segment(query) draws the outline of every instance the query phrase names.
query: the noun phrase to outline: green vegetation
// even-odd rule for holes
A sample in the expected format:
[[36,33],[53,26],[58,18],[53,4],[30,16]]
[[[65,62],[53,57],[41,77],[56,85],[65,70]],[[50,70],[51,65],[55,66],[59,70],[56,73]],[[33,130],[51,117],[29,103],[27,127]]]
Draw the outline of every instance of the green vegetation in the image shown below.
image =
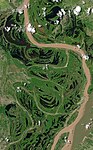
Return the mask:
[[[8,9],[3,15],[3,11],[0,16],[1,21],[0,24],[0,71],[1,69],[0,76],[1,97],[0,104],[0,121],[3,120],[0,124],[0,137],[3,138],[3,145],[0,146],[6,146],[8,150],[31,150],[29,149],[36,150],[50,150],[52,145],[55,134],[63,128],[67,118],[72,115],[67,124],[69,124],[73,122],[77,116],[77,111],[73,115],[72,112],[80,107],[81,100],[84,88],[86,81],[81,62],[81,57],[73,53],[69,50],[49,48],[39,48],[34,45],[30,43],[25,33],[24,20],[24,16],[16,12],[11,14]],[[41,1],[41,5],[39,5],[40,1],[37,1],[32,9],[33,4],[31,5],[29,10],[31,22],[35,28],[39,23],[43,26],[40,31],[36,28],[36,34],[34,34],[35,38],[39,41],[48,43],[53,42],[61,42],[65,41],[67,43],[74,44],[78,44],[82,41],[82,45],[84,44],[85,30],[84,24],[80,20],[76,19],[71,11],[71,15],[70,19],[67,12],[67,20],[63,19],[63,24],[62,22],[58,25],[56,32],[54,25],[49,24],[45,27],[46,20],[42,19],[42,15],[39,20],[37,15],[42,9],[47,1]],[[63,6],[63,3],[55,4],[51,2],[47,6],[47,15],[50,13],[52,8],[60,5],[60,7]],[[64,144],[64,136],[67,136],[69,134],[64,134],[58,142],[56,149],[60,146],[61,148]],[[92,40],[86,40],[87,45],[90,46],[86,50],[92,57],[92,52],[88,51],[92,44]],[[75,32],[78,32],[78,36],[74,35],[73,36],[71,31],[73,27],[75,21]],[[10,29],[7,33],[5,27],[10,27]],[[89,62],[89,66],[91,67],[91,63]],[[70,7],[69,4],[66,9]],[[7,137],[8,141],[4,138]],[[72,5],[75,5],[74,1]],[[89,60],[92,62],[92,59]],[[53,18],[54,20],[57,18]]]
[[90,70],[91,74],[91,86],[89,88],[88,93],[91,94],[93,90],[93,62],[91,58],[90,61],[87,62],[87,64]]
[[[33,26],[36,28],[36,33],[33,35],[37,41],[42,42],[49,43],[53,42],[58,43],[67,43],[73,45],[77,45],[78,43],[81,47],[82,48],[86,50],[91,60],[93,61],[93,25],[92,27],[93,14],[90,9],[90,13],[88,16],[87,12],[88,8],[90,8],[92,9],[93,2],[91,1],[87,1],[85,0],[85,4],[82,3],[82,0],[71,0],[73,1],[66,0],[62,0],[62,1],[57,3],[52,1],[53,0],[45,0],[43,1],[39,0],[33,1],[35,0],[30,0],[30,7],[28,11],[29,13],[29,17]],[[76,6],[80,6],[81,7],[81,11],[79,15],[77,17],[73,12],[73,11]],[[65,11],[65,15],[61,17],[61,18],[57,16],[57,14],[60,9],[64,9]],[[55,22],[57,19],[59,22],[57,25]],[[41,27],[38,27],[38,25],[41,25]],[[43,13],[44,11],[45,13],[45,14]],[[34,8],[33,6],[34,4]]]
[[60,139],[59,139],[57,144],[55,148],[55,150],[61,150],[66,143],[66,142],[68,138],[68,134],[70,133],[65,133],[61,135]]
[[21,5],[23,0],[10,0],[10,3],[9,0],[0,0],[0,10],[1,12],[6,11],[10,10],[8,11],[15,9],[20,5]]
[[[1,44],[1,48],[3,55],[4,59],[1,64],[3,64],[2,80],[1,85],[2,83],[2,95],[8,96],[8,103],[4,103],[5,110],[9,123],[8,125],[10,129],[9,136],[9,146],[8,144],[9,149],[24,149],[33,149],[33,150],[37,147],[39,149],[46,149],[46,148],[50,149],[53,142],[53,138],[58,131],[63,128],[67,117],[77,108],[78,108],[80,104],[77,104],[80,102],[83,90],[85,83],[85,76],[83,70],[81,66],[81,58],[72,52],[59,49],[45,48],[46,49],[36,47],[29,42],[24,32],[24,28],[23,23],[24,22],[23,15],[24,14],[20,15],[16,12],[15,14],[7,16],[7,18],[2,18],[1,31],[1,36],[0,40]],[[10,26],[11,28],[9,32],[8,32],[2,27]]]
[[8,9],[12,7],[10,6],[8,1],[4,0],[1,0],[0,3],[0,12],[2,10],[6,10],[6,7]]
[[78,115],[78,111],[75,111],[71,116],[68,121],[67,124],[68,125],[69,125],[73,122],[74,122]]
[[21,108],[15,104],[11,104],[13,103],[10,104],[5,107],[5,112],[8,118],[9,118],[10,126],[10,139],[9,137],[10,142],[13,141],[18,140],[21,136],[21,135],[24,131],[25,129],[31,127],[32,125],[32,123],[29,117],[28,118],[28,114],[24,111],[21,109],[23,108]]
[[9,121],[6,115],[5,114],[5,110],[4,106],[0,106],[0,149],[4,149],[7,142],[6,139],[7,138],[10,136],[10,129],[8,125],[9,123]]

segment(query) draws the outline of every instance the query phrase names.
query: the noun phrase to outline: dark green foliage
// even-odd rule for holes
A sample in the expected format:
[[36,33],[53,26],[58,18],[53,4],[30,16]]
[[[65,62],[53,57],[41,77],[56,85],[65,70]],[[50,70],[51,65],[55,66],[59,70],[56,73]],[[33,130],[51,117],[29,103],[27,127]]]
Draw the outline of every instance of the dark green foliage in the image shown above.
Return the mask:
[[[21,16],[17,13],[8,16],[5,22],[5,26],[11,26],[11,30],[8,32],[5,31],[5,28],[2,28],[0,33],[1,33],[0,41],[1,45],[6,52],[11,55],[11,59],[16,60],[16,59],[23,63],[24,68],[26,68],[27,82],[24,86],[24,82],[14,82],[13,87],[15,92],[16,102],[8,104],[5,108],[5,112],[9,120],[10,124],[10,142],[17,141],[17,142],[9,147],[9,150],[40,150],[46,150],[51,148],[51,144],[53,143],[53,139],[56,133],[62,129],[67,118],[72,111],[78,107],[78,102],[80,102],[84,86],[85,78],[83,70],[81,66],[81,61],[80,57],[69,51],[65,53],[65,50],[49,48],[39,48],[31,44],[28,40],[25,33],[25,29],[23,25],[24,20],[23,15]],[[76,37],[76,32],[79,32],[79,29],[82,24],[79,21],[80,27],[78,24],[78,30],[76,27],[77,24],[75,16],[72,14],[72,18],[69,22],[67,30],[65,27],[66,32],[66,36],[71,36],[71,34]],[[73,33],[72,32],[72,26],[74,29]],[[60,25],[60,29],[64,28]],[[51,40],[50,36],[49,38],[50,42]],[[20,89],[18,92],[18,86]],[[50,6],[52,3],[50,1]]]

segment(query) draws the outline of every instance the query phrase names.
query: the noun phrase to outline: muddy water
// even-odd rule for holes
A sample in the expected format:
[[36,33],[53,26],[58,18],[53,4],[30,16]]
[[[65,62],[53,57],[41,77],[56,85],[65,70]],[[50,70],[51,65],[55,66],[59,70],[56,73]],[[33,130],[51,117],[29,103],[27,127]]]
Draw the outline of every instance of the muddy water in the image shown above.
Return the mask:
[[[85,59],[82,58],[82,66],[84,70],[84,72],[86,76],[87,81],[84,92],[84,101],[81,106],[79,110],[79,111],[78,115],[76,119],[72,124],[67,127],[66,127],[63,129],[55,136],[53,144],[51,148],[51,150],[54,150],[57,143],[61,135],[66,132],[69,132],[69,137],[68,137],[71,142],[72,140],[72,142],[69,146],[68,143],[62,148],[65,150],[70,150],[72,149],[73,137],[73,132],[78,123],[79,121],[80,123],[80,121],[83,116],[86,104],[89,98],[88,93],[88,91],[87,93],[89,87],[91,83],[91,77],[89,69],[87,66],[86,61],[85,63]],[[26,29],[26,33],[28,37],[28,38],[31,42],[32,43],[37,46],[40,47],[58,48],[62,48],[74,51],[74,52],[79,54],[80,56],[85,55],[84,50],[81,50],[79,49],[75,46],[70,45],[66,44],[57,43],[49,44],[39,43],[36,41],[35,40],[31,34],[31,33],[27,31],[27,27]],[[25,20],[24,24],[25,22],[25,26],[26,28],[29,22],[29,18],[27,8],[24,8],[24,16]],[[24,0],[24,4],[26,5],[29,1],[30,0]]]
[[85,136],[88,136],[91,131],[91,128],[93,129],[93,123],[92,126],[90,129],[86,130],[85,127],[85,125],[89,123],[90,121],[91,123],[90,118],[93,118],[93,91],[92,94],[91,94],[88,102],[87,102],[85,110],[84,115],[77,125],[76,126],[74,134],[74,138],[72,148],[72,150],[76,150],[75,149],[83,140]]

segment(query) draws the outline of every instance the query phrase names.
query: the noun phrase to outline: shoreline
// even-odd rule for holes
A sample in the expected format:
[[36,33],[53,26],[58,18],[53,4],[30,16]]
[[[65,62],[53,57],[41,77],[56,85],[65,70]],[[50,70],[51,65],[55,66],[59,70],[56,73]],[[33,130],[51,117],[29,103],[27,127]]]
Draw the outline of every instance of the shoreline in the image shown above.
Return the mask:
[[[88,67],[87,66],[86,62],[84,61],[86,61],[83,57],[82,60],[82,65],[84,72],[84,73],[86,77],[87,82],[86,83],[83,96],[84,98],[84,100],[80,107],[81,108],[77,111],[79,112],[77,117],[73,123],[68,126],[64,128],[56,135],[55,136],[52,147],[51,146],[51,150],[55,150],[54,149],[61,135],[66,132],[69,132],[69,134],[68,138],[71,142],[71,144],[65,144],[65,146],[61,149],[64,150],[71,150],[72,144],[73,144],[73,140],[75,128],[76,126],[83,116],[84,115],[85,107],[88,101],[89,97],[88,93],[88,89],[91,84],[91,75]],[[70,45],[66,44],[56,43],[50,44],[38,43],[33,37],[31,33],[27,31],[27,28],[26,31],[27,36],[31,43],[32,43],[38,47],[45,47],[58,48],[62,49],[62,48],[73,51],[74,52],[80,55],[80,56],[85,55],[84,50],[80,49],[75,46]],[[28,12],[26,7],[24,7],[24,16],[25,22],[24,20],[25,28],[29,23],[29,19]],[[27,5],[29,2],[29,0],[24,0],[24,5]]]

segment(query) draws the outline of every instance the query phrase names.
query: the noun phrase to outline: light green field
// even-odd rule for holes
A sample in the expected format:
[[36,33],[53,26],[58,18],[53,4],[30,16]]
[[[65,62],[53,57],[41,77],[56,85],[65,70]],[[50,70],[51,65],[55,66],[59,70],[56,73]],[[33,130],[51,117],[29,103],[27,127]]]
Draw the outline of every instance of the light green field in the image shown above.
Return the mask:
[[7,1],[5,0],[0,0],[0,10],[3,10],[1,11],[8,9],[12,8],[11,7],[9,4],[8,0]]
[[13,1],[10,0],[10,3],[9,0],[0,0],[0,11],[6,11],[15,9],[19,6],[21,5],[23,0],[11,0]]
[[[62,49],[48,48],[39,48],[34,45],[29,41],[25,32],[24,21],[24,14],[19,15],[17,12],[10,14],[10,10],[6,9],[6,13],[0,12],[0,46],[1,44],[0,51],[0,95],[1,99],[0,100],[0,138],[3,143],[1,146],[6,146],[6,150],[46,150],[50,150],[53,143],[53,140],[56,134],[63,128],[74,121],[77,116],[77,113],[72,113],[80,107],[86,80],[82,66],[81,57],[74,53],[69,50]],[[71,0],[73,1],[64,0],[59,4],[49,1],[49,5],[46,4],[47,0],[41,1],[39,0],[37,1],[30,0],[31,5],[29,9],[29,16],[32,24],[36,29],[36,34],[32,34],[39,42],[52,43],[56,42],[63,43],[68,43],[72,45],[81,44],[81,47],[83,47],[90,58],[87,63],[91,71],[92,76],[93,74],[93,55],[92,48],[93,50],[92,29],[93,29],[92,20],[93,16],[91,15],[87,16],[85,11],[88,7],[92,6],[92,2],[86,2],[84,6],[81,4],[81,0],[77,1]],[[47,14],[49,14],[52,8],[56,6],[66,9],[72,9],[77,5],[82,6],[82,11],[80,16],[75,17],[72,13],[72,18],[67,15],[68,19],[66,21],[66,17],[62,20],[61,24],[57,26],[52,25],[48,23],[49,28],[44,25],[47,23],[46,19],[41,16],[39,17],[38,13],[42,13],[42,7],[47,6]],[[2,1],[0,5],[2,5],[2,10],[7,8],[16,9],[22,1],[12,1],[11,4],[7,5],[8,1]],[[64,143],[64,134],[58,141],[56,149],[61,150],[59,146],[63,147]],[[9,32],[5,32],[4,26],[10,26],[11,28]],[[76,34],[72,35],[73,23],[75,26],[75,33]],[[89,91],[89,93],[92,93],[93,89],[93,81]],[[38,24],[42,24],[43,28],[42,27],[40,31],[37,26]],[[10,140],[6,141],[5,137],[6,137]],[[79,140],[80,134],[77,134]],[[56,16],[52,19],[55,20]]]

